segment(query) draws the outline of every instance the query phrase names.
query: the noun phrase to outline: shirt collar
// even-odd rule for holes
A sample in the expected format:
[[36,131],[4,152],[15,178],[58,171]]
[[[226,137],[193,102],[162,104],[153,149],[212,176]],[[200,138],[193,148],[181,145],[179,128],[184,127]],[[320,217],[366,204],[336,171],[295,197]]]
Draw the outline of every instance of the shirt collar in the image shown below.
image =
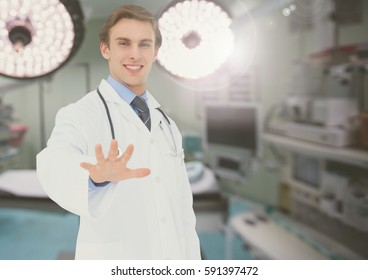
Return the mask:
[[[118,94],[123,100],[129,104],[130,104],[137,95],[131,90],[128,87],[114,79],[110,74],[107,79],[107,81],[111,86]],[[147,103],[147,91],[145,91],[140,97],[144,99]]]

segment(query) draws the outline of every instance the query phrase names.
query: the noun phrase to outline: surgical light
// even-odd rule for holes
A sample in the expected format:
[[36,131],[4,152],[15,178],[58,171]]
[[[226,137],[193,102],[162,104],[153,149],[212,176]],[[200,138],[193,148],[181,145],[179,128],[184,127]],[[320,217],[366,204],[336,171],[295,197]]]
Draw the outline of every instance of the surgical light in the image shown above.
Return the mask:
[[234,43],[234,36],[230,27],[232,20],[229,15],[223,8],[211,1],[203,0],[186,0],[169,5],[163,13],[159,16],[158,23],[163,38],[163,42],[158,55],[158,61],[162,67],[175,76],[187,79],[198,79],[210,75],[220,68],[232,51]]
[[0,0],[0,74],[9,77],[23,79],[35,78],[47,75],[55,71],[65,64],[76,52],[82,42],[84,34],[83,14],[80,6],[78,0]]

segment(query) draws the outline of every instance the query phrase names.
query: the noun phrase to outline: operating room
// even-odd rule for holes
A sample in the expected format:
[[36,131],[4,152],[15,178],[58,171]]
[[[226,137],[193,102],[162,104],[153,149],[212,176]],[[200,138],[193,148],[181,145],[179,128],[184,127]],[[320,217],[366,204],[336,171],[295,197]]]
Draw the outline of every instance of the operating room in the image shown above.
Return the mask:
[[[99,47],[99,33],[106,18],[112,10],[124,4],[140,5],[150,11],[156,18],[163,37],[163,42],[148,78],[147,89],[161,105],[160,109],[175,122],[181,134],[185,164],[191,191],[202,260],[333,259],[353,260],[368,259],[368,1],[360,0],[134,0],[31,0],[0,0],[0,260],[67,260],[74,259],[80,217],[63,209],[46,194],[37,177],[36,157],[46,146],[55,125],[55,117],[60,109],[83,98],[86,94],[97,89],[102,79],[108,79],[109,69]],[[69,13],[69,24],[52,23],[58,12]],[[168,121],[165,125],[167,145],[172,146],[172,132]],[[175,157],[182,147],[172,147]]]

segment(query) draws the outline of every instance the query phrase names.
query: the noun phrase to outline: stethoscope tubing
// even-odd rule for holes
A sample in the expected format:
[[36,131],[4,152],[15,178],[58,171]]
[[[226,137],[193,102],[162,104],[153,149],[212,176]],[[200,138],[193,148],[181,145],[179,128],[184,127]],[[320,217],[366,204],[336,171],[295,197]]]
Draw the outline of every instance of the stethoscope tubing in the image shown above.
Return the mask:
[[[110,112],[108,106],[99,89],[100,88],[97,88],[97,92],[100,98],[104,105],[108,119],[111,132],[112,139],[114,140],[115,138],[115,133],[113,124]],[[169,130],[171,135],[174,147],[173,147],[176,153],[177,153],[177,147],[175,141],[174,136],[171,129],[171,125],[170,121],[166,115],[160,108],[156,108],[163,116],[165,119],[168,125]],[[121,153],[121,151],[118,152]]]
[[97,92],[104,105],[108,118],[111,132],[112,138],[114,140],[115,140],[115,136],[114,129],[110,113],[109,109],[105,100],[99,90],[99,88],[97,88]]

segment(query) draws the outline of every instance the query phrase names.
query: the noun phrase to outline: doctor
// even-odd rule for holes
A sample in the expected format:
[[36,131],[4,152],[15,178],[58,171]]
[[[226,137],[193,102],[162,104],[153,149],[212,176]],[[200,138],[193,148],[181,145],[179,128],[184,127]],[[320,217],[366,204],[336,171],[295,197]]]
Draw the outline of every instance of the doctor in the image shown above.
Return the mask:
[[77,102],[61,109],[57,114],[54,128],[46,148],[37,155],[37,171],[39,180],[49,197],[65,209],[80,216],[80,225],[76,249],[76,259],[200,259],[199,241],[195,229],[195,217],[192,206],[192,196],[187,176],[182,148],[181,136],[175,123],[159,110],[160,105],[146,89],[148,76],[161,44],[161,35],[154,17],[143,8],[133,5],[125,5],[113,11],[105,23],[100,33],[100,48],[102,55],[108,62],[110,74],[107,80],[102,80],[97,90],[91,92]]

